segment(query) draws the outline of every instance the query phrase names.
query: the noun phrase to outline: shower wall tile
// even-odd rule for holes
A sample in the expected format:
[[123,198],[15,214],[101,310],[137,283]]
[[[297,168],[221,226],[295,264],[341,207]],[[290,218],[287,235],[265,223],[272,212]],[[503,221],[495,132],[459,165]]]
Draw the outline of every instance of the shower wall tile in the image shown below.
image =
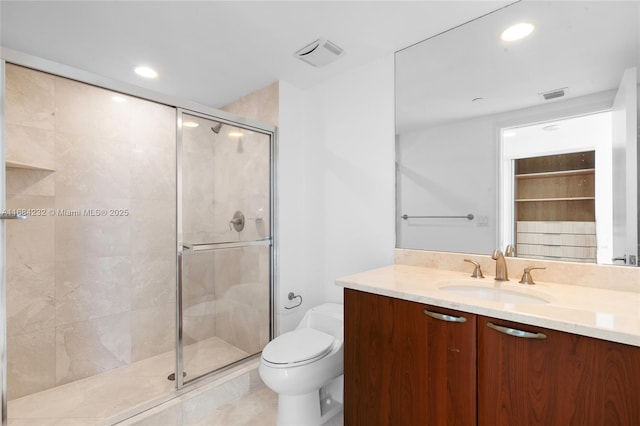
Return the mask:
[[13,399],[55,386],[56,377],[55,352],[55,328],[49,328],[38,331],[7,336],[7,382],[8,398]]
[[[214,201],[214,185],[215,181],[213,172],[214,156],[211,140],[212,136],[202,137],[198,140],[190,140],[197,137],[189,132],[184,135],[184,152],[182,172],[183,182],[183,231],[187,241],[208,242],[217,237],[214,221],[215,206]],[[225,221],[223,232],[230,232],[228,223],[233,213]],[[202,145],[201,140],[208,142]]]
[[183,278],[183,296],[184,300],[189,300],[199,298],[206,296],[213,296],[215,287],[214,267],[217,260],[215,251],[205,251],[203,252],[186,252],[183,256],[183,266],[182,270]]
[[5,137],[7,142],[5,146],[5,159],[9,162],[16,162],[48,169],[55,169],[55,134],[53,130],[39,128],[20,125],[6,124],[5,129]]
[[163,215],[175,210],[176,184],[176,114],[175,109],[153,103],[137,101],[132,109],[132,119],[134,123],[130,137],[132,153],[132,168],[131,193],[133,198],[148,200],[163,200],[172,202],[172,210],[162,211]]
[[71,197],[96,197],[127,198],[131,196],[131,151],[130,144],[124,139],[111,139],[96,135],[76,134],[60,130],[56,132],[56,195]]
[[131,234],[131,255],[145,259],[151,259],[162,258],[175,264],[176,248],[176,207],[175,198],[163,200],[152,200],[132,199],[130,204],[132,225]]
[[131,216],[89,216],[84,214],[85,209],[92,211],[113,210],[130,210],[130,201],[126,198],[74,198],[57,196],[56,201],[56,211],[79,212],[78,216],[65,216],[58,213],[55,219],[55,244],[56,260],[64,262],[100,257],[129,256],[131,248]]
[[160,306],[169,303],[175,303],[176,289],[175,290],[176,274],[176,265],[175,256],[172,254],[169,258],[160,256],[154,257],[142,255],[133,255],[131,266],[131,308],[135,310],[140,309]]
[[[127,141],[131,132],[131,112],[130,103],[134,98],[122,96],[113,92],[93,86],[79,83],[63,78],[55,77],[56,131],[77,136],[89,145],[99,151],[101,146],[89,141],[108,140],[122,140]],[[126,101],[124,102],[113,101],[114,95]]]
[[28,266],[35,263],[49,263],[54,262],[54,238],[55,234],[53,226],[54,219],[50,211],[54,206],[54,197],[40,196],[14,196],[8,195],[6,201],[6,208],[10,210],[15,209],[33,210],[26,220],[15,220],[6,222],[6,261],[8,266],[21,264]]
[[176,267],[176,234],[175,199],[168,198],[164,200],[148,200],[132,199],[131,213],[133,221],[131,251],[131,279],[132,309],[136,309],[155,307],[169,303],[175,303]]
[[154,306],[143,309],[132,310],[132,362],[134,362],[163,353],[172,351],[175,346],[175,303],[166,303],[166,304]]
[[85,257],[81,263],[75,260],[67,262],[57,262],[55,274],[55,292],[56,326],[127,312],[131,310],[130,270],[131,266],[129,258],[125,256],[113,257],[91,258]]
[[6,298],[11,302],[7,304],[7,335],[11,336],[48,330],[52,330],[55,326],[55,263],[33,263],[29,265],[12,262],[6,266]]
[[177,113],[175,108],[131,97],[126,97],[130,107],[129,114],[132,123],[129,135],[132,145],[139,145],[146,146],[148,145],[161,147],[168,152],[172,152],[175,157],[176,149],[176,133]]
[[224,306],[224,310],[216,313],[216,336],[249,353],[255,353],[260,352],[269,339],[269,307],[263,302],[269,299],[268,276],[261,281],[247,282],[233,286],[217,302],[220,306]]
[[128,312],[95,319],[63,325],[56,328],[56,385],[62,384],[77,380],[129,364],[131,360],[131,314]]
[[250,118],[277,126],[279,125],[279,82],[276,81],[267,86],[252,93],[223,107],[222,110],[241,116]]
[[167,152],[163,147],[150,145],[145,146],[137,145],[132,150],[131,186],[132,184],[131,192],[132,196],[139,199],[151,199],[174,200],[176,191],[175,156],[173,152]]
[[224,307],[220,304],[209,295],[208,296],[196,297],[183,300],[183,338],[186,345],[187,345],[207,339],[216,335],[216,325],[217,317],[216,312],[224,311]]
[[50,130],[54,130],[55,126],[55,77],[48,74],[6,63],[6,105],[11,106],[5,109],[5,123]]

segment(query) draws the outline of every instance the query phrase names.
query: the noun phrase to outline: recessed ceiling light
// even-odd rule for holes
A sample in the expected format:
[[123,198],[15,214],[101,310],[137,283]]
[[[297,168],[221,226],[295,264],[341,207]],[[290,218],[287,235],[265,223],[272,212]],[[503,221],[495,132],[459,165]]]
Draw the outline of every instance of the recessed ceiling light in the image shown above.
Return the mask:
[[192,121],[185,121],[184,123],[183,121],[183,126],[186,127],[190,128],[194,128],[199,126],[199,123]]
[[501,40],[509,42],[519,40],[531,34],[534,29],[534,25],[530,23],[519,23],[509,27],[502,32],[500,36]]
[[139,66],[134,69],[134,70],[136,74],[145,78],[156,78],[158,77],[158,73],[154,70],[148,67],[144,66]]
[[243,136],[243,133],[239,131],[231,131],[233,132],[229,132],[228,135],[230,137],[238,138]]
[[556,131],[560,129],[562,127],[558,124],[551,124],[553,125],[548,125],[544,127],[542,127],[542,130],[547,131]]
[[118,103],[122,103],[126,102],[126,99],[122,96],[115,95],[111,98],[114,102]]

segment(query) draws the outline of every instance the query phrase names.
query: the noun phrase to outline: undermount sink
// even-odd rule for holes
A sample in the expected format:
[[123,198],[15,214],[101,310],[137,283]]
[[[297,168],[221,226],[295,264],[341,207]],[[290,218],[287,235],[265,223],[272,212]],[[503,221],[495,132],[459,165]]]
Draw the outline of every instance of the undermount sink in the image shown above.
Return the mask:
[[509,290],[501,288],[467,285],[450,285],[440,287],[440,290],[461,295],[463,296],[486,300],[504,303],[517,304],[544,304],[549,303],[549,301],[541,297],[516,291]]

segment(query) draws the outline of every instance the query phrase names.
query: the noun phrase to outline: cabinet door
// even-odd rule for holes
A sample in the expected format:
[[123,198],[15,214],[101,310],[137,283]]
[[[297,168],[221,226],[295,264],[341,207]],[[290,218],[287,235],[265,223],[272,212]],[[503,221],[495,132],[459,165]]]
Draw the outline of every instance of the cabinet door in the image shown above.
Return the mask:
[[[482,317],[478,317],[478,425],[580,425],[640,425],[640,348],[562,332]],[[527,337],[510,335],[489,327],[489,323],[514,330],[511,334],[519,334]],[[544,334],[545,338],[535,338],[539,333]]]
[[[345,392],[344,399],[345,425],[476,425],[476,374],[475,315],[433,308],[417,303],[346,289],[344,301],[345,321]],[[465,316],[465,322],[449,322],[431,317],[424,313],[424,309],[453,317]]]

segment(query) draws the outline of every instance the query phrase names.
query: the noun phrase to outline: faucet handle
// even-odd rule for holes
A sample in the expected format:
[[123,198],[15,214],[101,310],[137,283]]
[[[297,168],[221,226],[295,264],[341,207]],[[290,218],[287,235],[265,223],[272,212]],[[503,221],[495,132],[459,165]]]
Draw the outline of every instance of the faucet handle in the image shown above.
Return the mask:
[[546,267],[539,267],[531,266],[525,268],[524,271],[523,275],[519,283],[524,284],[534,285],[535,283],[531,275],[530,271],[536,269],[546,269]]
[[475,268],[471,276],[471,277],[476,278],[484,278],[484,276],[482,272],[480,264],[478,262],[468,259],[464,259],[465,263],[466,262],[472,263],[475,267]]
[[509,257],[516,257],[516,249],[513,245],[509,244],[508,244],[505,249],[505,251],[504,256]]

